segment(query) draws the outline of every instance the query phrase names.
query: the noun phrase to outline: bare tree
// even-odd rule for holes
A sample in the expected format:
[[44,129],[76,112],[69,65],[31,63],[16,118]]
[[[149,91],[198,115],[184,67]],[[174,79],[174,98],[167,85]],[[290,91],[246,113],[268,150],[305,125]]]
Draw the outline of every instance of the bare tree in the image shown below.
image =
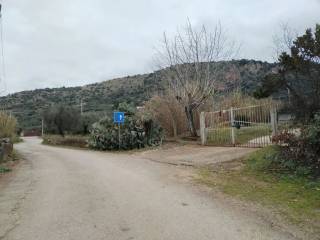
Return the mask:
[[192,136],[197,136],[194,118],[194,111],[207,101],[214,93],[215,87],[218,77],[219,66],[218,61],[230,59],[236,52],[236,44],[228,39],[223,31],[220,23],[215,26],[213,31],[209,31],[205,25],[200,28],[193,28],[189,20],[184,29],[178,30],[175,36],[170,41],[164,32],[163,45],[159,52],[159,57],[158,61],[161,68],[166,68],[166,73],[170,88],[179,102],[184,108],[190,132]]
[[284,52],[290,52],[291,48],[293,44],[293,41],[297,38],[298,34],[296,30],[291,27],[288,23],[280,23],[279,30],[279,32],[273,36],[274,60],[277,61],[278,61],[279,56]]

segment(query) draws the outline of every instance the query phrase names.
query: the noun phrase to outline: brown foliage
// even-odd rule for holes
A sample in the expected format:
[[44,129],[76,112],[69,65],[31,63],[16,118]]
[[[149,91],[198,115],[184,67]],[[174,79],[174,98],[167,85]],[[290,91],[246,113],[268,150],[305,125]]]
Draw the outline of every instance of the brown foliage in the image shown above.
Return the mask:
[[150,99],[145,105],[145,112],[151,115],[151,118],[160,123],[161,127],[165,130],[166,135],[176,137],[179,135],[184,134],[188,129],[186,120],[186,116],[183,108],[178,102],[172,95],[168,95],[164,96],[155,96]]
[[17,121],[16,120],[14,117],[12,117],[4,112],[0,111],[0,138],[12,138],[15,134]]
[[226,109],[230,109],[231,107],[236,108],[246,107],[250,106],[259,105],[271,105],[276,103],[271,98],[261,99],[256,99],[248,95],[244,94],[239,90],[236,90],[226,95],[220,96],[222,97],[217,97],[214,102],[215,103],[213,107],[216,110]]

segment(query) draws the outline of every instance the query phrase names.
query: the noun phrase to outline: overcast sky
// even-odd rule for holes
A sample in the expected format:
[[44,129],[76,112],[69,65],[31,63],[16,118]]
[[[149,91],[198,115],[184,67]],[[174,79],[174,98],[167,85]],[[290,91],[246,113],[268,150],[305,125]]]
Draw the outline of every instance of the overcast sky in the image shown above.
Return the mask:
[[[281,22],[287,22],[292,27],[301,32],[308,27],[314,27],[316,22],[320,23],[320,0],[53,0],[2,0],[2,16],[6,77],[6,93],[38,88],[82,85],[134,74],[149,72],[153,70],[152,59],[155,53],[155,48],[160,41],[164,31],[172,33],[189,18],[192,24],[196,26],[205,23],[209,28],[219,20],[230,36],[243,45],[238,58],[255,59],[269,61],[273,61],[272,36],[276,33]],[[0,82],[0,89],[4,88],[3,82]]]

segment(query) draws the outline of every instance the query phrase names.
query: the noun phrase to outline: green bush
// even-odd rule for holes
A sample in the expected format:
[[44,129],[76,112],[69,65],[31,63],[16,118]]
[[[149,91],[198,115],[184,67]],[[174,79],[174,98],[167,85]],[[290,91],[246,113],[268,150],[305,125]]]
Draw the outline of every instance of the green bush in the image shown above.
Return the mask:
[[137,119],[133,116],[126,116],[124,124],[121,124],[120,129],[120,145],[119,142],[119,125],[114,124],[112,120],[106,117],[102,119],[97,123],[93,124],[90,136],[89,142],[89,146],[95,149],[102,150],[116,150],[120,149],[122,150],[137,149],[142,148],[146,146],[152,146],[159,145],[162,140],[162,130],[157,123],[156,125],[152,120],[148,120],[142,121]]
[[57,105],[45,110],[43,113],[44,124],[45,126],[45,131],[46,133],[55,134],[59,134],[63,136],[66,134],[68,134],[76,132],[79,127],[80,119],[80,112],[75,108],[62,105]]
[[101,118],[99,114],[93,113],[84,113],[84,114],[80,116],[80,120],[77,128],[72,132],[70,133],[74,134],[78,134],[87,135],[90,133],[92,125],[93,124],[99,120]]
[[281,156],[278,160],[279,165],[284,168],[299,175],[318,177],[320,177],[320,115],[316,115],[315,117],[309,125],[301,128],[301,133],[300,135],[284,132],[275,138],[273,140],[281,144]]
[[283,148],[284,157],[289,158],[292,162],[292,166],[296,167],[300,172],[304,172],[311,175],[319,177],[320,175],[320,115],[316,115],[311,124],[301,129],[301,135],[293,137],[288,139],[288,146]]

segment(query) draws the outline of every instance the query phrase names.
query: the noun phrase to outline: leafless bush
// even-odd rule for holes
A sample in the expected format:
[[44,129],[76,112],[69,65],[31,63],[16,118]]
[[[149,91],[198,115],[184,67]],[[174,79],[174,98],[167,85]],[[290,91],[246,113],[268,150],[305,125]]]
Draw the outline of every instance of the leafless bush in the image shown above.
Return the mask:
[[149,100],[145,105],[144,111],[150,114],[153,119],[159,122],[161,126],[165,131],[167,136],[171,136],[176,137],[179,135],[183,134],[188,130],[185,113],[183,108],[178,102],[173,95],[160,96],[156,95]]
[[219,64],[213,64],[211,63],[229,59],[233,57],[237,51],[235,43],[228,38],[222,28],[221,24],[217,24],[212,31],[203,25],[201,28],[194,28],[188,20],[185,28],[177,31],[176,35],[171,40],[164,33],[163,45],[159,52],[159,56],[158,63],[160,68],[166,68],[167,77],[170,88],[178,102],[181,104],[185,113],[190,133],[193,136],[197,136],[197,134],[194,117],[195,113],[199,108],[203,104],[214,94],[216,87],[217,79],[219,78],[218,73],[220,69]]

